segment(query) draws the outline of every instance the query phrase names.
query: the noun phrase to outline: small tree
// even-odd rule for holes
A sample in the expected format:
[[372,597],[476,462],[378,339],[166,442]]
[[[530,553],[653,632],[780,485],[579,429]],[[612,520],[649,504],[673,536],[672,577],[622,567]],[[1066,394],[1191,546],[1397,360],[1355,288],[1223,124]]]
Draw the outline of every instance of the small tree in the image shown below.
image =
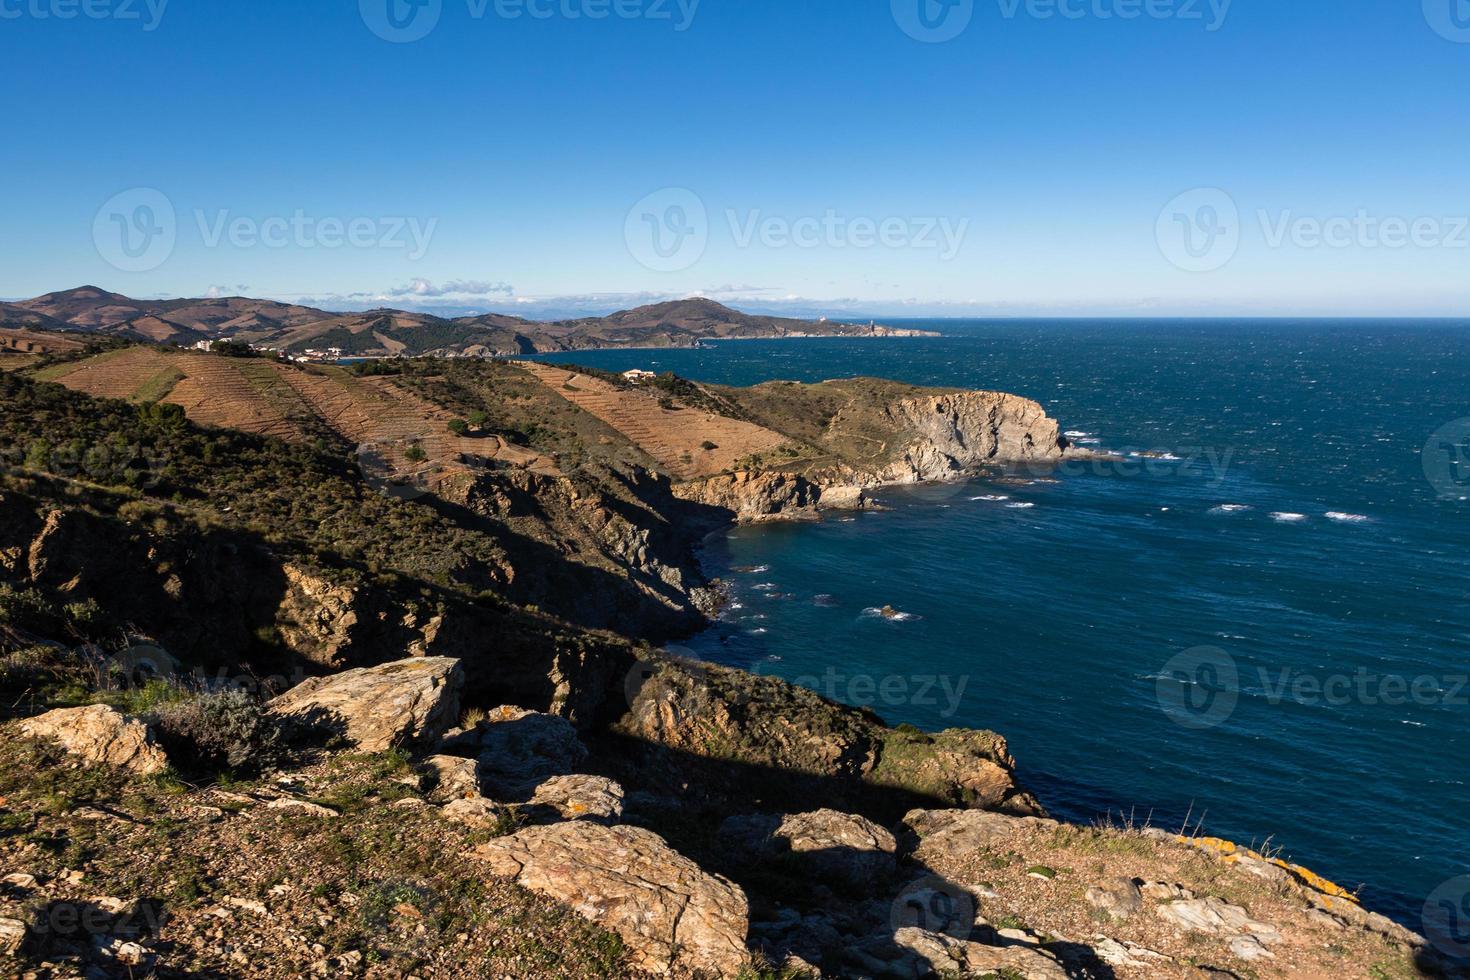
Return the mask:
[[482,428],[488,423],[489,419],[488,414],[482,410],[475,410],[470,413],[468,419],[470,424],[477,428]]
[[448,422],[448,428],[455,436],[465,436],[469,430],[469,424],[466,420],[460,419],[455,419]]
[[718,445],[712,441],[706,440],[701,444],[701,448],[706,451],[712,451],[718,449]]
[[420,444],[415,443],[408,448],[405,452],[405,457],[408,461],[417,463],[423,461],[427,458],[427,454]]

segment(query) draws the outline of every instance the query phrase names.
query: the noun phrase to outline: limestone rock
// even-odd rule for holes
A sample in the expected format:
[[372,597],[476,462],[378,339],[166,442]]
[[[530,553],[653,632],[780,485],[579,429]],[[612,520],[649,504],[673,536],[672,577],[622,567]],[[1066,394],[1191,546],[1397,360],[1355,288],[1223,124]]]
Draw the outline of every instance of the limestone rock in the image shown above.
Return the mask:
[[1059,826],[1049,819],[1013,816],[981,810],[914,810],[904,816],[903,825],[912,837],[916,838],[915,855],[922,859],[933,859],[961,855],[992,846],[1027,828],[1037,826],[1052,827]]
[[788,854],[799,856],[797,861],[803,872],[858,888],[895,871],[896,840],[890,832],[865,818],[828,809],[782,816],[761,814],[729,817],[720,828],[721,841],[753,860]]
[[319,817],[332,818],[339,816],[337,812],[328,807],[305,800],[292,797],[284,797],[273,800],[266,805],[266,809],[290,811],[290,812]]
[[610,824],[618,822],[623,814],[624,790],[617,782],[600,776],[578,774],[552,777],[536,785],[526,809],[532,820],[543,819],[549,816],[561,820],[584,820]]
[[472,734],[478,743],[482,778],[503,792],[525,789],[552,776],[570,774],[586,757],[587,753],[571,723],[562,717],[509,706],[503,706],[493,710]]
[[1027,980],[1067,980],[1068,974],[1059,961],[1047,952],[1025,946],[990,946],[912,927],[905,927],[897,930],[892,937],[891,944],[905,956],[885,971],[900,977],[924,978],[935,974],[948,975],[958,972],[968,976],[985,976],[998,975],[1023,977]]
[[169,765],[166,755],[154,741],[147,725],[105,705],[92,705],[86,707],[54,710],[20,722],[20,731],[28,737],[55,740],[68,753],[90,763],[105,763],[145,775],[159,773]]
[[379,752],[403,744],[430,742],[453,725],[458,715],[463,673],[458,660],[447,658],[411,658],[368,668],[357,668],[326,677],[309,679],[269,702],[268,711],[301,727],[343,735],[364,752]]
[[478,847],[472,855],[486,862],[493,873],[568,906],[586,918],[623,938],[634,966],[663,975],[674,970],[704,970],[720,976],[734,976],[748,958],[746,943],[748,904],[740,888],[728,880],[705,872],[650,831],[627,826],[607,827],[580,821],[526,829]]
[[1251,919],[1246,910],[1215,896],[1208,896],[1203,898],[1187,899],[1163,903],[1154,910],[1166,922],[1185,932],[1196,932],[1208,935],[1235,935],[1248,934],[1268,943],[1280,940],[1280,932],[1271,925]]
[[429,797],[432,801],[442,803],[457,799],[479,796],[481,791],[477,763],[473,760],[454,756],[434,755],[423,760],[420,769],[429,784]]
[[23,921],[13,918],[0,918],[0,954],[11,955],[17,953],[25,941],[27,934],[27,926]]
[[1126,919],[1142,908],[1142,895],[1138,885],[1130,878],[1117,878],[1089,888],[1085,894],[1086,901],[1093,907],[1118,919]]
[[503,826],[511,814],[509,809],[498,802],[480,797],[468,797],[454,800],[440,808],[441,814],[447,819],[478,829],[494,829]]

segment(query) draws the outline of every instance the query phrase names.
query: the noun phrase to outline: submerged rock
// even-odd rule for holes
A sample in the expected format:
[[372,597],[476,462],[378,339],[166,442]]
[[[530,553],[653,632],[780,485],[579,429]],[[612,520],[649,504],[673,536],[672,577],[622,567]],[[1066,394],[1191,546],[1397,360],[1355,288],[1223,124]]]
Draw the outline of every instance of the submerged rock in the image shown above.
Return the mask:
[[581,821],[526,829],[475,848],[473,856],[486,862],[493,873],[568,906],[584,917],[621,937],[628,947],[632,964],[659,975],[678,970],[702,970],[721,976],[734,976],[749,959],[745,943],[748,926],[748,905],[742,889],[726,879],[705,872],[650,831],[632,827],[607,827]]
[[20,731],[29,737],[52,740],[60,744],[64,751],[87,762],[113,765],[145,776],[163,771],[169,764],[165,753],[155,742],[148,725],[105,705],[92,705],[85,707],[54,710],[20,722]]

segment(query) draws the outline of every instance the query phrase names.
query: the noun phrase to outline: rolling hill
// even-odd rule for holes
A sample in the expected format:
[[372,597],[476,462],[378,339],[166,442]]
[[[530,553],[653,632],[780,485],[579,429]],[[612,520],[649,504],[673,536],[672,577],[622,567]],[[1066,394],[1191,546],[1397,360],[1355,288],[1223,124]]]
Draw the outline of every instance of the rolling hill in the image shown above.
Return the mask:
[[342,313],[247,297],[139,300],[90,285],[0,305],[0,325],[75,330],[113,335],[141,341],[188,346],[200,340],[227,339],[292,351],[334,347],[354,355],[373,356],[436,354],[462,356],[514,355],[611,347],[692,347],[705,340],[821,336],[923,336],[925,331],[750,315],[701,297],[661,303],[599,317],[542,323],[497,313],[446,319],[426,313],[387,309]]

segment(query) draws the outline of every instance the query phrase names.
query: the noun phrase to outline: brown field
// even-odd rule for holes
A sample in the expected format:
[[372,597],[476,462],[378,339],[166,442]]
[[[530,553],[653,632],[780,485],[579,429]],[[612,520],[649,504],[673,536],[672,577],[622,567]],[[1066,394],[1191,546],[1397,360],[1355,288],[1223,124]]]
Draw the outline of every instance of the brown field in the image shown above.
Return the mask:
[[656,391],[633,388],[624,390],[606,382],[557,366],[523,361],[518,366],[540,379],[549,389],[623,434],[677,479],[690,480],[730,470],[742,458],[773,449],[789,441],[786,436],[767,428],[688,406],[672,410],[661,407]]
[[[455,416],[384,378],[360,378],[339,367],[301,367],[259,358],[238,358],[137,346],[42,370],[39,376],[93,396],[139,401],[159,401],[179,405],[195,423],[290,439],[304,439],[321,433],[322,424],[345,440],[390,462],[395,477],[411,476],[433,482],[467,471],[478,461],[490,460],[550,475],[560,474],[552,459],[510,443],[495,435],[464,439],[451,434],[447,425]],[[414,445],[423,451],[423,460],[407,458]]]
[[0,352],[37,355],[75,350],[83,347],[83,342],[59,334],[33,331],[22,329],[0,328]]

